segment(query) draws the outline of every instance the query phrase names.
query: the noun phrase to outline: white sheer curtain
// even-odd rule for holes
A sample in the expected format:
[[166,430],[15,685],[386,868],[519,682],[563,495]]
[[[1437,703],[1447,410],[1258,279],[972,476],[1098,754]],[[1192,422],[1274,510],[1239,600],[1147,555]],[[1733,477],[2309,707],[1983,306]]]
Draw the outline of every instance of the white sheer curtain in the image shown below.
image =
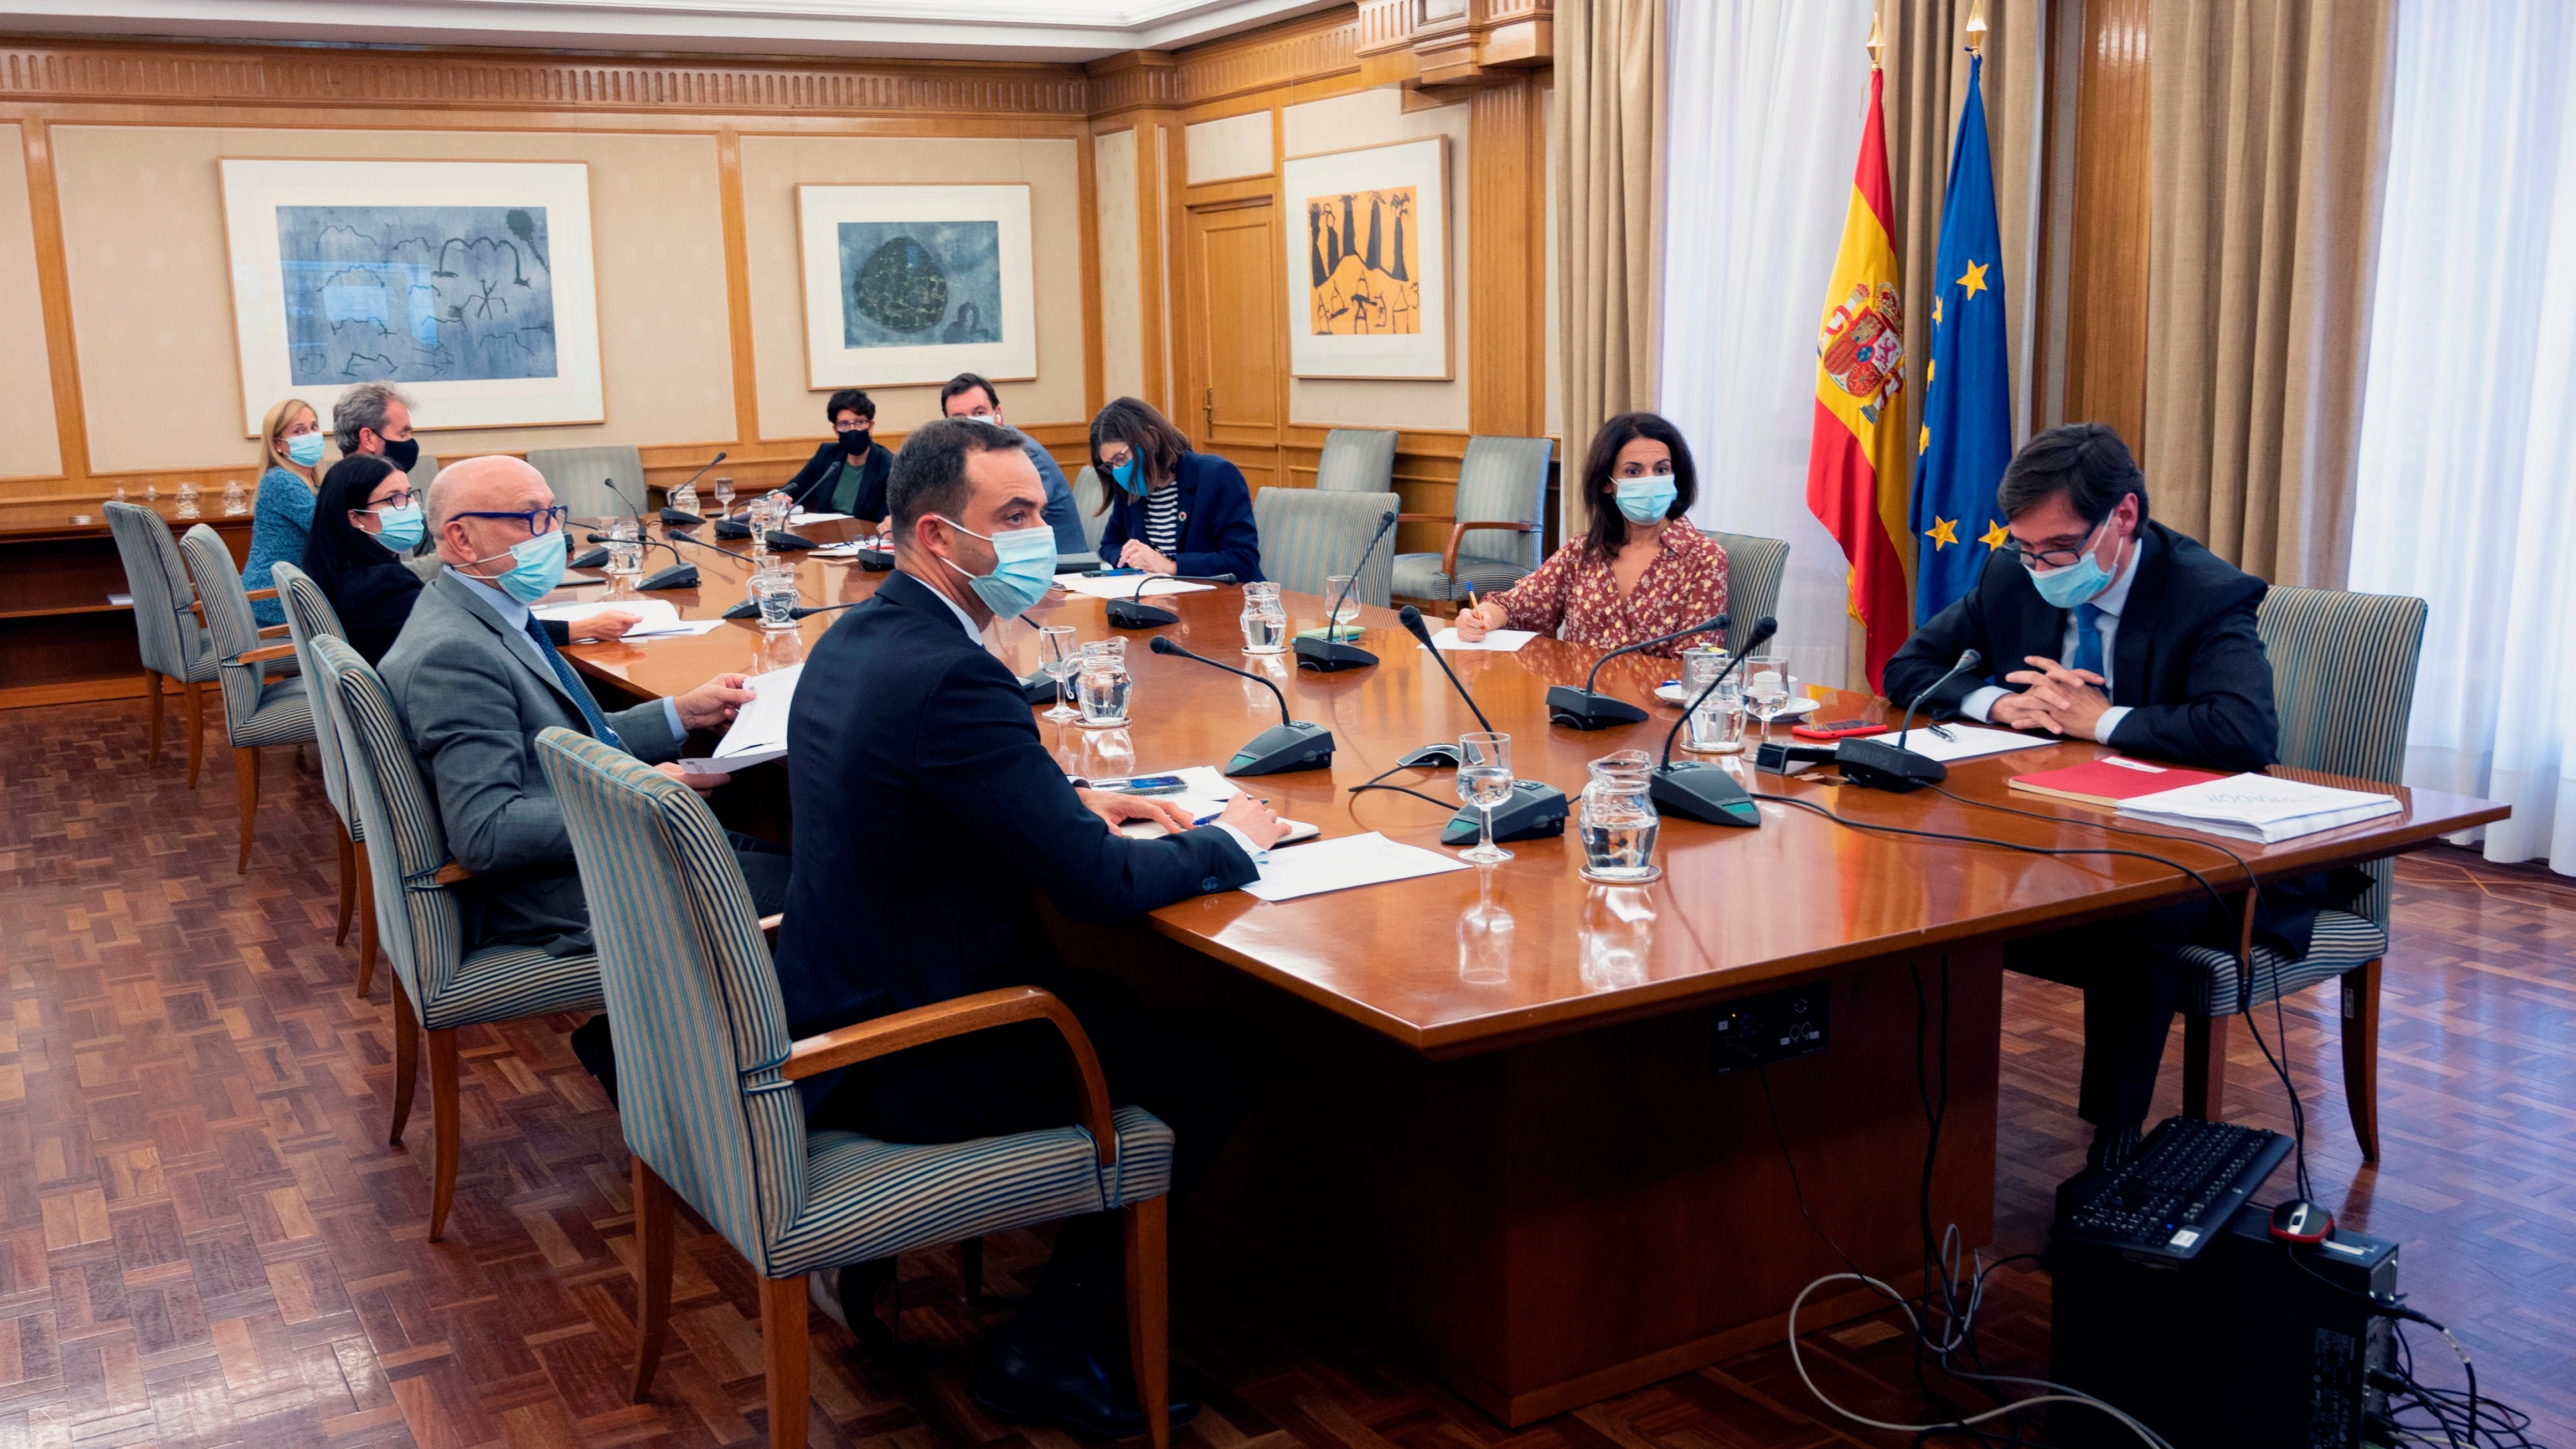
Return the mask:
[[2557,872],[2576,874],[2576,507],[2576,13],[2559,0],[2409,1],[2398,6],[2388,191],[2381,231],[2362,434],[2351,588],[2423,596],[2431,608],[2410,737],[2406,782],[2511,803],[2514,818],[2485,829],[2485,856],[2507,862],[2547,856]]
[[1671,5],[1660,400],[1692,445],[1701,483],[1692,517],[1701,527],[1786,539],[1793,546],[1779,604],[1780,640],[1803,679],[1841,684],[1846,671],[1846,557],[1805,506],[1807,463],[1814,408],[1815,333],[1847,206],[1867,89],[1866,50],[1871,0],[1692,0]]

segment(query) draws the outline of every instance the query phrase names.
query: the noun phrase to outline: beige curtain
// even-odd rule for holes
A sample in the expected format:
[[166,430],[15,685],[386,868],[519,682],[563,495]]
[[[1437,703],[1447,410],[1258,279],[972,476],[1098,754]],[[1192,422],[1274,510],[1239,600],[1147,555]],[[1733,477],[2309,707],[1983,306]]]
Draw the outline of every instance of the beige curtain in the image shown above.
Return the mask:
[[[1554,160],[1560,186],[1557,223],[1560,287],[1559,340],[1563,386],[1564,473],[1570,484],[1596,430],[1611,415],[1655,406],[1658,366],[1660,210],[1666,77],[1665,0],[1557,0],[1554,15],[1556,97],[1562,117]],[[1572,538],[1588,526],[1577,487],[1562,490],[1564,537]]]
[[2392,0],[2160,0],[2151,15],[2152,146],[2145,455],[2155,514],[2236,564],[2276,583],[2341,588],[2348,568],[2375,244],[2387,149]]

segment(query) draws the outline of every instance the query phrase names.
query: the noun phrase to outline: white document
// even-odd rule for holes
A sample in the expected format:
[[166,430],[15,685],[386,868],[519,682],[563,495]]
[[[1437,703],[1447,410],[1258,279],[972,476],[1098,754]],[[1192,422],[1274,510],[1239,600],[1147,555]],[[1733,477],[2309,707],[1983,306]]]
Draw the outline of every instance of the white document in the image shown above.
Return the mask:
[[1453,626],[1441,629],[1431,637],[1433,647],[1443,650],[1501,652],[1516,652],[1537,636],[1537,632],[1505,629],[1489,630],[1481,641],[1470,642],[1461,638]]
[[853,517],[853,515],[835,512],[814,512],[798,511],[792,515],[788,521],[790,525],[806,524],[845,520]]
[[696,774],[725,774],[786,756],[790,707],[804,666],[800,664],[752,677],[747,681],[756,698],[742,706],[713,756],[702,759],[685,759],[679,762],[683,770]]
[[662,599],[628,599],[605,601],[587,601],[539,606],[531,610],[538,618],[568,622],[609,609],[617,609],[638,614],[642,618],[623,637],[627,642],[662,636],[697,636],[720,626],[724,620],[683,620],[672,603]]
[[[2017,750],[2042,747],[2063,743],[2060,739],[1953,723],[1943,725],[1950,736],[1945,739],[1919,719],[1906,738],[1906,750],[1944,763]],[[1899,735],[1892,733],[1870,737],[1894,746]]]
[[2399,812],[2402,808],[2395,796],[2313,784],[2280,777],[2249,773],[2132,798],[2117,805],[2117,815],[2151,823],[2179,826],[2262,843],[2272,843]]
[[1310,895],[1470,868],[1451,855],[1390,841],[1377,831],[1315,843],[1296,851],[1273,851],[1261,868],[1261,879],[1241,889],[1259,899],[1273,903]]
[[[1094,578],[1076,574],[1059,575],[1056,581],[1073,593],[1104,599],[1124,599],[1136,596],[1141,576],[1134,574],[1119,576]],[[1209,590],[1213,585],[1181,581],[1165,577],[1155,577],[1144,582],[1144,598]]]

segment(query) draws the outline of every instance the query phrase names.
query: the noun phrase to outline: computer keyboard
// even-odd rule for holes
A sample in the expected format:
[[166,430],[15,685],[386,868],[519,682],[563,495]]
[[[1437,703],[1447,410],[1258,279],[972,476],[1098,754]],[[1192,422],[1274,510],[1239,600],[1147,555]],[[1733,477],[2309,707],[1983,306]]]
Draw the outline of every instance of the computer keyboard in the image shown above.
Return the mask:
[[2161,1123],[2129,1164],[2091,1184],[2071,1183],[2072,1201],[2062,1198],[2053,1236],[2059,1241],[2091,1244],[2133,1257],[2177,1264],[2193,1259],[2291,1152],[2291,1139],[2279,1133],[2226,1123],[2176,1117]]

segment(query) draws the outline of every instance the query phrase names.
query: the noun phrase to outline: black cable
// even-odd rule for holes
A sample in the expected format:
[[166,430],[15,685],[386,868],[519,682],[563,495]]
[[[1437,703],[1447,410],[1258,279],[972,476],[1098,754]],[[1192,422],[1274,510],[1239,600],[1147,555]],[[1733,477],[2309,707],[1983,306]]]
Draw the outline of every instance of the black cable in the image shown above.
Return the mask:
[[1453,812],[1459,807],[1435,797],[1405,786],[1377,783],[1373,781],[1351,787],[1349,792],[1355,794],[1371,790],[1388,791],[1409,795]]

